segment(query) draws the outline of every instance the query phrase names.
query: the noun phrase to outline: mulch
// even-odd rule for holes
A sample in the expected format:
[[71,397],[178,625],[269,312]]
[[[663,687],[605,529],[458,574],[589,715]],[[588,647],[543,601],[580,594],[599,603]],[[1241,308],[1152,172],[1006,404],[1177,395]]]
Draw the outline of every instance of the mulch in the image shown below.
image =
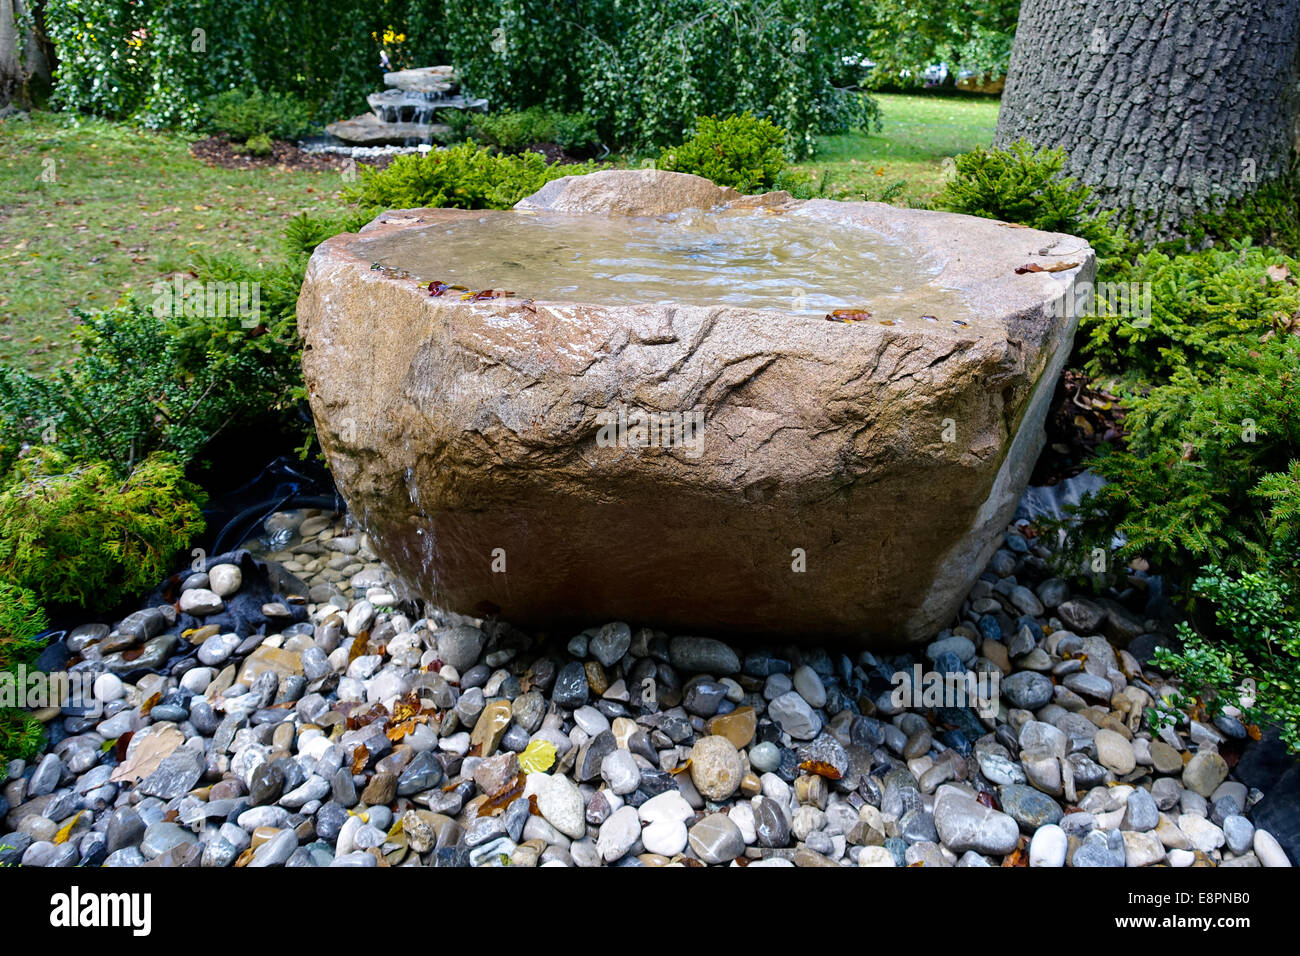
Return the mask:
[[1066,368],[1058,382],[1046,423],[1047,442],[1030,479],[1031,486],[1052,485],[1078,474],[1087,468],[1098,446],[1104,442],[1117,446],[1124,445],[1124,412],[1118,397],[1093,384],[1083,372]]
[[[235,151],[236,144],[223,137],[209,137],[192,143],[190,150],[193,156],[209,164],[228,169],[253,169],[276,168],[291,170],[326,171],[342,171],[351,157],[329,153],[310,153],[303,150],[294,143],[282,140],[273,140],[272,153],[266,156],[257,156]],[[356,158],[356,162],[374,166],[382,169],[392,161],[392,155]]]
[[[209,164],[228,169],[253,169],[276,168],[293,170],[336,171],[343,169],[350,157],[329,153],[308,153],[291,141],[273,140],[272,154],[265,156],[257,156],[236,151],[237,144],[224,137],[214,136],[194,142],[190,148],[191,154]],[[524,151],[536,152],[542,155],[548,163],[574,164],[584,162],[555,143],[530,144]],[[394,159],[394,154],[372,157],[356,157],[356,162],[383,169]]]

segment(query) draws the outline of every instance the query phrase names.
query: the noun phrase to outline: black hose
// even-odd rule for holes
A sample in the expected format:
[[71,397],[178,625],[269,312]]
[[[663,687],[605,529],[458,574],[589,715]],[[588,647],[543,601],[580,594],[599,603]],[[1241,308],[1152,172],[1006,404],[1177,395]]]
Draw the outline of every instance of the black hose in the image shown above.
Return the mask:
[[243,510],[225,524],[213,542],[212,553],[221,554],[238,547],[251,535],[256,527],[273,513],[290,508],[317,508],[342,512],[347,510],[341,496],[305,495],[292,491],[287,494],[262,501]]

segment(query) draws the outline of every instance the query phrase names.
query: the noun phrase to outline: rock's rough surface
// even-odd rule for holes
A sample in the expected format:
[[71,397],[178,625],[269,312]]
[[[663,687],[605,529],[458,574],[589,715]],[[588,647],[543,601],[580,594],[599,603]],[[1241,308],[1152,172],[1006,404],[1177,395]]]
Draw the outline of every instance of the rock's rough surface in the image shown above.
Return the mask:
[[[720,204],[887,234],[916,253],[919,285],[870,321],[851,323],[725,306],[620,306],[432,297],[410,278],[372,269],[367,242],[405,229],[506,212],[411,210],[383,215],[358,235],[340,235],[320,245],[311,261],[298,307],[306,379],[320,437],[340,487],[383,560],[423,594],[456,611],[500,613],[517,625],[619,619],[684,628],[921,641],[951,619],[973,579],[997,547],[1043,441],[1043,419],[1075,328],[1050,307],[1095,272],[1093,252],[1077,240],[979,219],[872,204],[790,200],[785,194],[740,198],[699,178],[653,170],[621,170],[556,180],[519,205],[534,214],[655,215]],[[621,406],[647,413],[702,414],[697,450],[597,446],[598,415]],[[960,315],[930,315],[939,288],[969,303]],[[1077,269],[1015,275],[1027,261],[1063,262],[1067,254]],[[815,574],[791,573],[792,549],[798,547]],[[646,581],[673,581],[670,601]],[[505,573],[496,573],[494,549],[504,548]]]

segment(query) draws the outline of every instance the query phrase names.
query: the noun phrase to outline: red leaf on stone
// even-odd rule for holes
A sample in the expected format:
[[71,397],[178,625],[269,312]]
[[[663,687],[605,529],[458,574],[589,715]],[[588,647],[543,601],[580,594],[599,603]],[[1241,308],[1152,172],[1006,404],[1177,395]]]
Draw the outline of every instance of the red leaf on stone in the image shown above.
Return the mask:
[[496,816],[505,810],[507,806],[522,795],[525,785],[525,775],[519,772],[500,789],[494,793],[479,807],[477,816]]

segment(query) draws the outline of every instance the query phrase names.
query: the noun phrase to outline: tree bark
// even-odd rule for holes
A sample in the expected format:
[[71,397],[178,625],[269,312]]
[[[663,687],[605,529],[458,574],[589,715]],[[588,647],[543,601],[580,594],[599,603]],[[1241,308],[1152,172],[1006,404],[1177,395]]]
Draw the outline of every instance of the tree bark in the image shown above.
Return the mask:
[[1069,155],[1067,170],[1092,188],[1106,207],[1118,210],[1137,235],[1148,240],[1170,238],[1195,212],[1218,209],[1291,172],[1300,139],[1300,0],[1023,0],[995,141],[1001,147],[1024,137],[1038,147],[1063,147]]
[[[51,86],[55,52],[44,32],[44,13],[42,0],[0,0],[0,107],[12,102],[21,107],[30,108],[43,98]],[[24,23],[24,14],[30,11],[31,19]]]

